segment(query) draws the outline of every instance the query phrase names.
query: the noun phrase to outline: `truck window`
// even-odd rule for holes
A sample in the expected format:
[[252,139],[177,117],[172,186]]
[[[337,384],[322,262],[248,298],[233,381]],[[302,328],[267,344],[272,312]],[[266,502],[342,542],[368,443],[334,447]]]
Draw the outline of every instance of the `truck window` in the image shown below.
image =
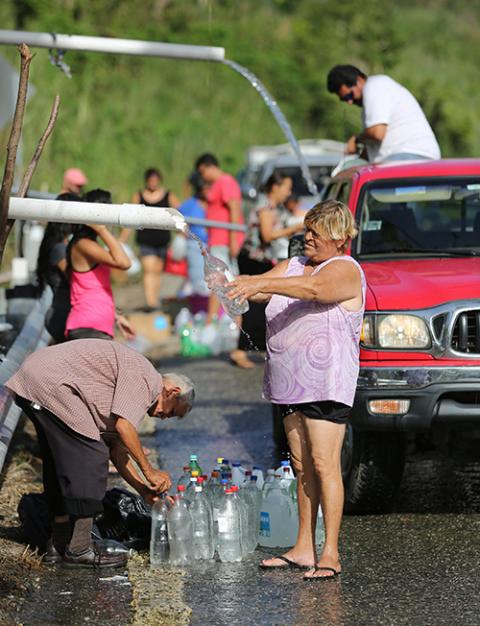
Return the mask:
[[360,231],[356,243],[356,251],[358,255],[382,255],[429,254],[433,253],[459,255],[480,254],[480,180],[441,177],[437,181],[417,179],[403,182],[387,181],[366,186],[360,201],[360,216],[356,215],[360,223]]
[[348,201],[350,194],[351,186],[352,185],[348,182],[341,184],[336,199],[341,202],[347,205],[348,205]]

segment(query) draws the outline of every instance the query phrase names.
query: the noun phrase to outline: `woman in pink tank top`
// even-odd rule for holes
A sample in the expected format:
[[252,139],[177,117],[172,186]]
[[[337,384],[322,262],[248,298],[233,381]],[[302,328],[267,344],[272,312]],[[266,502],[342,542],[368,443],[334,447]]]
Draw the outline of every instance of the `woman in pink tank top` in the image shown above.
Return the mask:
[[[340,461],[341,450],[349,413],[354,398],[359,368],[359,344],[364,309],[366,285],[362,269],[352,257],[345,254],[357,231],[351,211],[340,202],[329,200],[314,206],[306,215],[305,256],[286,260],[262,276],[241,276],[232,284],[231,297],[267,302],[267,352],[264,386],[264,397],[280,407],[297,477],[299,517],[299,531],[296,545],[281,557],[264,560],[260,567],[267,569],[292,567],[310,569],[303,578],[317,581],[338,576],[341,571],[338,548],[338,539],[343,509],[344,494]],[[322,508],[325,526],[325,543],[321,554],[316,554],[315,529],[319,503]]]
[[[71,308],[67,319],[65,332],[67,339],[94,338],[113,339],[115,321],[126,338],[133,338],[135,333],[128,320],[116,314],[110,279],[111,268],[127,270],[130,266],[131,262],[119,241],[110,232],[106,226],[92,225],[78,227],[69,245],[67,253],[68,261],[68,271],[70,278],[70,296]],[[107,203],[110,193],[102,190],[94,190],[86,194],[85,201]],[[98,235],[107,248],[102,246],[96,241]]]

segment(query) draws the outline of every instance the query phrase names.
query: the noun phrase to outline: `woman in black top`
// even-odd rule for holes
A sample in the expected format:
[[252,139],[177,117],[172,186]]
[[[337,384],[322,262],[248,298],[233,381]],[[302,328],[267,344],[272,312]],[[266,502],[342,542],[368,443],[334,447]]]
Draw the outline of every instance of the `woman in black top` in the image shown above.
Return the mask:
[[[153,229],[136,230],[136,241],[139,246],[139,254],[143,269],[143,279],[145,299],[148,311],[158,308],[161,279],[166,257],[167,248],[170,241],[170,235],[169,231]],[[133,195],[132,202],[136,204],[143,204],[147,206],[170,207],[176,208],[181,204],[173,193],[163,187],[162,182],[162,174],[158,169],[148,168],[144,175],[145,183],[144,188]],[[130,229],[124,229],[120,236],[120,241],[126,242],[130,233]]]

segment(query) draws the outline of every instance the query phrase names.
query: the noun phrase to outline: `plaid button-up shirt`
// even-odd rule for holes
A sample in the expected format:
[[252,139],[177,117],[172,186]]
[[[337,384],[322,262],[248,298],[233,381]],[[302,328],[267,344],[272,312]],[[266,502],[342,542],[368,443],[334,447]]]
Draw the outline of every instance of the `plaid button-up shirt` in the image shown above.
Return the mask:
[[127,419],[137,428],[147,411],[159,397],[162,389],[162,378],[150,362],[142,355],[116,342],[99,339],[80,339],[41,349],[29,356],[15,375],[4,384],[11,391],[49,410],[74,431],[98,441],[103,433],[115,433],[116,416]]

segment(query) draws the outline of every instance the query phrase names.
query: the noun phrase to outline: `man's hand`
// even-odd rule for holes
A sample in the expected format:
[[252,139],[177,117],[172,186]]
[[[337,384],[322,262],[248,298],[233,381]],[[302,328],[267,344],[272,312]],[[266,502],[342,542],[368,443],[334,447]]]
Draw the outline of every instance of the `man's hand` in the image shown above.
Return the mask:
[[346,153],[349,154],[358,154],[357,139],[356,135],[352,135],[348,140],[346,144]]
[[145,479],[149,482],[151,491],[152,491],[156,494],[162,493],[167,491],[171,488],[172,484],[171,478],[168,472],[152,468],[152,469],[145,473]]

